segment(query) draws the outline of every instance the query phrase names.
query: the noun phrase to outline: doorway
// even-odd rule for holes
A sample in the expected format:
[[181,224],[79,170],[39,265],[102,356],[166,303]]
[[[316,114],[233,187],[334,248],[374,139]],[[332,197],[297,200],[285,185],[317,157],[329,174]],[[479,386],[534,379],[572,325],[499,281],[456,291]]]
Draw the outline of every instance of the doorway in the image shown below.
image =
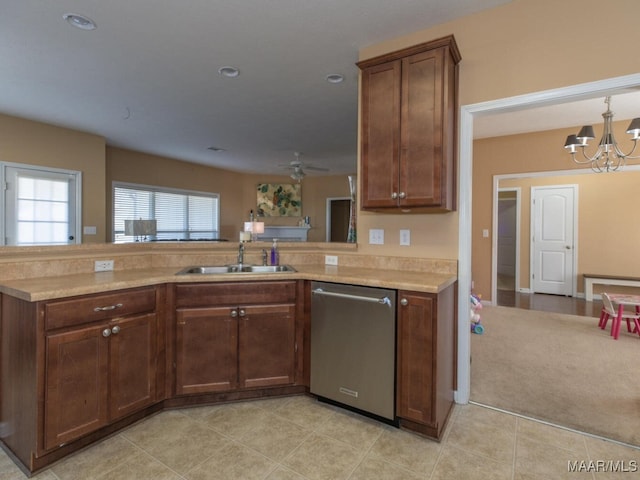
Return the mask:
[[497,237],[497,289],[501,291],[513,292],[518,291],[520,287],[519,283],[520,233],[520,188],[504,188],[498,190]]
[[326,212],[326,242],[347,242],[348,235],[351,201],[350,197],[327,197]]
[[640,73],[630,75],[555,89],[473,104],[460,106],[459,153],[459,167],[458,244],[458,388],[455,394],[455,402],[465,404],[469,402],[470,386],[470,346],[471,334],[468,325],[468,295],[472,287],[472,201],[473,141],[473,127],[474,117],[507,111],[561,103],[583,98],[592,98],[598,96],[603,96],[627,89],[640,87]]

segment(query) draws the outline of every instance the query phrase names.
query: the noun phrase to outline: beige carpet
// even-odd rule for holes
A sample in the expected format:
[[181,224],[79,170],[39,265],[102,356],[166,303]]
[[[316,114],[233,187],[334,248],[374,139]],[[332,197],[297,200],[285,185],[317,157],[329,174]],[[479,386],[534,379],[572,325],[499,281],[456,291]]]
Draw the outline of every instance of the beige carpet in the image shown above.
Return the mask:
[[484,335],[471,335],[471,400],[578,430],[635,445],[640,446],[640,336],[626,332],[626,324],[621,329],[620,339],[614,341],[609,335],[609,327],[605,332],[597,327],[598,319],[594,318],[502,307],[485,307],[481,312]]

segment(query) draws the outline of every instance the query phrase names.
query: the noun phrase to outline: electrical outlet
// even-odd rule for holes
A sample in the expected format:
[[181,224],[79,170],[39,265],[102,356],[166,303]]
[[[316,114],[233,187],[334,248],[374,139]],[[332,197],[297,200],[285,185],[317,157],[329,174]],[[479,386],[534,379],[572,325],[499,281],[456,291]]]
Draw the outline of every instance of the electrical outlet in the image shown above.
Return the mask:
[[382,229],[370,229],[369,232],[369,244],[376,244],[380,245],[384,244],[384,230]]
[[410,230],[408,229],[401,229],[400,232],[400,245],[403,246],[409,246],[411,242],[410,239]]
[[114,261],[112,260],[98,260],[100,261],[95,261],[94,266],[94,271],[97,272],[109,271],[113,271],[114,267]]
[[338,256],[330,255],[325,255],[325,264],[328,265],[338,265]]

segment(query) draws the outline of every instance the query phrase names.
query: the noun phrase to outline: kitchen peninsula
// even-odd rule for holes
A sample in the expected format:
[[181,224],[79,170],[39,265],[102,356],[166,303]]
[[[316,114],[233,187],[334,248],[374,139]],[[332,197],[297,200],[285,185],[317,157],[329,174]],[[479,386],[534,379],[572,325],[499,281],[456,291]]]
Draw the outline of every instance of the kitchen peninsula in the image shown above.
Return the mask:
[[[26,473],[33,472],[148,415],[167,408],[278,395],[309,394],[310,280],[396,289],[405,302],[397,310],[396,412],[401,427],[438,439],[449,415],[455,387],[456,297],[456,262],[451,260],[361,256],[354,245],[282,243],[281,263],[293,266],[296,271],[260,274],[175,275],[189,265],[217,265],[235,263],[238,245],[200,242],[189,244],[165,243],[8,249],[0,254],[2,273],[1,414],[3,446]],[[266,243],[247,244],[244,262],[261,263],[261,251]],[[113,258],[115,271],[93,273],[93,262]],[[339,266],[324,265],[324,254],[337,255]]]

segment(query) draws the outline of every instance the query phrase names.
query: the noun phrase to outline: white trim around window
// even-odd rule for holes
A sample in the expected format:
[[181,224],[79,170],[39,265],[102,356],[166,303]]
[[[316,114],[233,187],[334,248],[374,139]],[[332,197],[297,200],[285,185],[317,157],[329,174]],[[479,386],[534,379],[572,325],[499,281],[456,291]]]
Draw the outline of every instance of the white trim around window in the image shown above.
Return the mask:
[[73,170],[55,168],[0,161],[0,184],[3,188],[3,194],[0,199],[0,245],[64,245],[81,243],[82,207],[82,172]]

